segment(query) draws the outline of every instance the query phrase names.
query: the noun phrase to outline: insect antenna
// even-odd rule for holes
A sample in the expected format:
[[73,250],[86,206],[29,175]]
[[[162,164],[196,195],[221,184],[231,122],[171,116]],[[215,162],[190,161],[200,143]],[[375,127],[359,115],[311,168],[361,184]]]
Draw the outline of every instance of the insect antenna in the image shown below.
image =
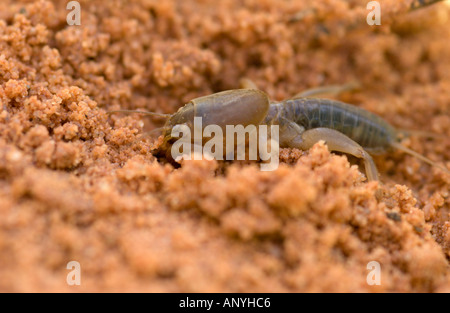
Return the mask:
[[[168,114],[152,112],[147,111],[133,110],[114,110],[112,111],[108,111],[107,114],[109,115],[115,113],[125,113],[130,114],[134,113],[147,115],[164,118],[169,119],[172,115],[173,114]],[[141,140],[143,138],[147,136],[150,136],[156,133],[165,131],[168,128],[165,126],[163,127],[156,128],[150,131],[143,133],[139,135],[137,140]]]
[[142,138],[147,136],[151,136],[155,134],[156,133],[163,132],[168,128],[166,127],[159,127],[147,132],[145,132],[139,135],[139,138]]
[[444,135],[426,131],[418,130],[414,130],[400,129],[397,131],[399,139],[401,139],[412,136],[416,136],[429,138],[438,139],[444,139],[447,137]]
[[450,170],[443,166],[412,150],[406,147],[399,143],[395,142],[391,144],[393,147],[402,151],[413,156],[426,163],[430,165],[441,169],[448,174],[450,174]]
[[159,113],[146,111],[134,110],[114,110],[112,111],[108,111],[107,114],[120,113],[134,113],[148,115],[165,118],[169,118],[173,115],[169,114]]

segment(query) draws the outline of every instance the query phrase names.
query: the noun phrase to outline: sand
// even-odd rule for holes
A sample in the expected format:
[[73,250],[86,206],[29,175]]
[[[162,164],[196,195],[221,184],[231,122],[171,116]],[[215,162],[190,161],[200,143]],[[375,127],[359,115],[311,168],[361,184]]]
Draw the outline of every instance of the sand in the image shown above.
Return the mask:
[[[261,172],[258,162],[187,161],[176,164],[154,157],[151,152],[162,141],[141,134],[162,125],[165,120],[137,115],[105,114],[109,110],[138,109],[171,114],[193,98],[236,87],[243,76],[251,79],[273,99],[280,100],[312,87],[359,81],[362,89],[335,98],[371,110],[399,128],[422,130],[442,135],[432,139],[414,135],[402,143],[450,169],[450,8],[448,2],[409,12],[411,1],[382,1],[382,26],[368,26],[366,1],[323,0],[305,1],[250,0],[242,1],[156,1],[80,1],[82,11],[81,26],[67,26],[65,1],[28,1],[2,0],[0,27],[0,292],[68,292],[101,291],[177,292],[450,292],[450,175],[396,150],[375,158],[382,182],[367,182],[357,159],[329,152],[322,142],[307,151],[282,149],[278,171]],[[67,285],[69,261],[78,261],[81,267],[81,286]],[[374,261],[381,265],[381,285],[367,284],[368,263]]]

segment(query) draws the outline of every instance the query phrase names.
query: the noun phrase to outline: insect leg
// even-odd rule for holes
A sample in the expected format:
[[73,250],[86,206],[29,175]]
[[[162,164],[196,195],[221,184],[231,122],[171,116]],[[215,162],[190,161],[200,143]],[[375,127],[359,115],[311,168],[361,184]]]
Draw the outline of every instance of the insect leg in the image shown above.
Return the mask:
[[316,128],[304,131],[291,139],[287,144],[288,146],[306,150],[310,148],[316,143],[321,140],[324,140],[331,151],[337,151],[349,154],[359,158],[363,159],[367,177],[369,181],[378,180],[378,171],[372,158],[360,145],[345,135],[335,130],[327,128]]

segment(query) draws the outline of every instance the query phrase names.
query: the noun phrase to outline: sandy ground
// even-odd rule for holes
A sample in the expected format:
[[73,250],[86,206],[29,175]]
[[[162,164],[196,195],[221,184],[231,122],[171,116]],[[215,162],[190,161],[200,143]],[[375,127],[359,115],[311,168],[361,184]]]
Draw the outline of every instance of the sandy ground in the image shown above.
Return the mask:
[[[382,181],[367,183],[356,159],[328,152],[326,145],[318,144],[308,151],[285,149],[280,154],[282,163],[277,171],[263,173],[256,162],[185,161],[178,167],[150,154],[159,142],[149,137],[142,139],[141,133],[163,125],[162,119],[130,115],[106,115],[107,110],[138,109],[171,114],[192,98],[236,87],[243,76],[251,79],[272,98],[280,100],[308,88],[357,80],[363,85],[359,91],[341,95],[338,99],[366,108],[401,128],[423,130],[443,135],[432,140],[415,135],[402,143],[450,169],[450,5],[446,2],[408,13],[411,1],[382,1],[382,26],[367,26],[366,1],[323,0],[311,1],[250,0],[236,1],[153,1],[81,1],[82,26],[67,26],[65,1],[29,1],[1,0],[0,26],[0,291],[38,291],[263,292],[450,292],[450,224],[450,176],[403,153],[394,151],[375,158]],[[77,261],[81,266],[81,286],[69,286],[66,281],[68,261]],[[367,285],[368,263],[375,260],[381,265],[381,285]],[[379,187],[385,195],[374,196]]]

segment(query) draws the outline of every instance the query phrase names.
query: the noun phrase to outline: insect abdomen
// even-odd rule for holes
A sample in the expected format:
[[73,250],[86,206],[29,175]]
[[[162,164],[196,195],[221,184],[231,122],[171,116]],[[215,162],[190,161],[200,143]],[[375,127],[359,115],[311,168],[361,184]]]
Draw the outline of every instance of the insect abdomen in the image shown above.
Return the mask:
[[305,98],[286,100],[284,105],[286,114],[290,115],[290,119],[303,126],[306,130],[321,127],[330,128],[339,131],[358,143],[364,148],[376,152],[381,152],[386,150],[395,137],[395,129],[384,120],[378,116],[361,108],[337,101],[326,99]]

